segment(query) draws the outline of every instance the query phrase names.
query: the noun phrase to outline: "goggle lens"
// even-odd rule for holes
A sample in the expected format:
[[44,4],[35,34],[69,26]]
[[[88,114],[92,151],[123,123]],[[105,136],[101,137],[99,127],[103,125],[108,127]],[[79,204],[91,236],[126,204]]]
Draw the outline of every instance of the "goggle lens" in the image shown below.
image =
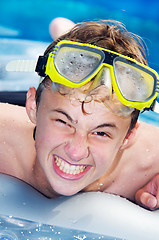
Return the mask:
[[83,82],[88,76],[90,77],[96,70],[100,64],[102,59],[101,55],[95,52],[90,51],[77,48],[69,47],[62,47],[57,53],[54,60],[55,67],[59,74],[71,81],[77,83]]
[[135,67],[133,67],[133,65],[123,62],[119,61],[115,61],[114,67],[116,82],[120,91],[124,98],[130,101],[137,102],[144,102],[148,100],[154,93],[154,89],[155,81],[153,75],[148,72],[146,72],[139,68]]

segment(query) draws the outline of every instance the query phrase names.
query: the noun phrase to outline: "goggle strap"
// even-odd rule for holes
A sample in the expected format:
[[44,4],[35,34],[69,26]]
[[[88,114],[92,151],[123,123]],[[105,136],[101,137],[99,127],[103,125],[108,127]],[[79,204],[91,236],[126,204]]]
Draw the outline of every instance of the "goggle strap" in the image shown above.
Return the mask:
[[38,74],[39,75],[43,77],[47,76],[46,75],[45,73],[46,67],[48,56],[48,55],[44,56],[39,56],[35,70]]
[[158,103],[156,99],[156,101],[154,100],[153,110],[155,113],[159,113],[159,101]]
[[6,66],[6,71],[11,72],[35,72],[36,61],[34,60],[12,60],[14,61],[10,61]]

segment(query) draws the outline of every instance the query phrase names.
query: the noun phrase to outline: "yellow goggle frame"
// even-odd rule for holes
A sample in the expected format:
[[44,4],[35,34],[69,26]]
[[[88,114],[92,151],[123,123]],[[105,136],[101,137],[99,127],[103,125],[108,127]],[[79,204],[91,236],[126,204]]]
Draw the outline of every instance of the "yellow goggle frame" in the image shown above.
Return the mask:
[[[95,77],[103,67],[108,68],[110,72],[111,80],[112,87],[121,103],[126,106],[138,109],[139,110],[146,108],[150,108],[153,102],[156,98],[159,90],[159,77],[156,71],[142,64],[131,58],[110,50],[98,47],[93,45],[70,41],[64,40],[57,43],[57,44],[52,52],[45,56],[40,56],[37,63],[36,70],[40,76],[44,76],[48,75],[52,81],[58,83],[62,84],[71,88],[78,88],[84,85]],[[132,97],[127,96],[126,93],[123,93],[120,81],[122,81],[122,69],[126,70],[130,68],[131,72],[135,72],[136,76],[142,76],[142,79],[144,79],[144,83],[148,92],[146,98],[141,100],[137,100]],[[71,60],[76,57],[76,60],[85,53],[84,60],[82,68],[86,65],[84,70],[85,74],[79,69],[78,77],[73,73],[71,77],[70,74],[72,67],[68,68],[66,63],[68,62],[73,65],[73,71],[77,72],[79,67],[78,62],[75,63]],[[139,85],[141,80],[136,77]],[[90,60],[91,68],[89,63],[87,67],[87,64]],[[118,65],[119,71],[116,70]],[[92,59],[95,61],[92,64]],[[128,77],[130,75],[128,72]]]

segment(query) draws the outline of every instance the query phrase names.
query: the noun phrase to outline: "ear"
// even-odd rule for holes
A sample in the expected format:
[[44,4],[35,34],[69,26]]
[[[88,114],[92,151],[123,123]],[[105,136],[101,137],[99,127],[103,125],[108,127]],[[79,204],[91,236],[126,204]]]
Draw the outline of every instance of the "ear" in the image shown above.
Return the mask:
[[29,88],[29,89],[27,93],[26,106],[26,110],[30,120],[31,120],[32,123],[36,124],[36,98],[35,100],[36,93],[36,89],[33,87]]
[[123,142],[120,149],[123,150],[131,146],[132,143],[136,134],[136,132],[140,124],[141,123],[137,122],[134,128],[128,133]]

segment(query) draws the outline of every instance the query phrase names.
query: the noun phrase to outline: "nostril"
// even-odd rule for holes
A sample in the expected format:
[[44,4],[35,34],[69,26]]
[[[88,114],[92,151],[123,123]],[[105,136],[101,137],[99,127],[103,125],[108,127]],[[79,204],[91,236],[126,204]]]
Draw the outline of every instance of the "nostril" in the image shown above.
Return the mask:
[[68,142],[66,143],[65,141],[64,149],[66,153],[66,154],[71,160],[75,161],[79,161],[85,158],[88,158],[90,153],[88,146],[85,144],[76,144],[71,141],[72,142]]

